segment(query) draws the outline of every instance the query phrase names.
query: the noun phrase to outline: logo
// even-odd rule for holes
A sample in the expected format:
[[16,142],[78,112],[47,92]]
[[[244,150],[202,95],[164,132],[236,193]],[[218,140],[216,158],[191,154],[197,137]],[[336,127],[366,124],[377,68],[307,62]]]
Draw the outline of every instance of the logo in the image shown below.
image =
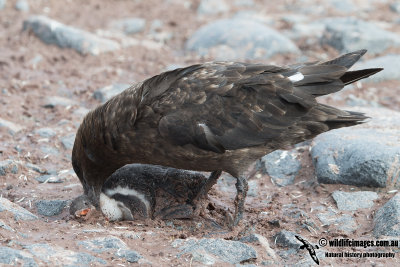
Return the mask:
[[317,245],[314,246],[306,240],[301,237],[297,235],[295,235],[296,239],[298,239],[303,245],[300,246],[300,249],[307,249],[311,257],[318,266],[319,264],[319,260],[316,255],[315,249],[319,249],[319,246]]

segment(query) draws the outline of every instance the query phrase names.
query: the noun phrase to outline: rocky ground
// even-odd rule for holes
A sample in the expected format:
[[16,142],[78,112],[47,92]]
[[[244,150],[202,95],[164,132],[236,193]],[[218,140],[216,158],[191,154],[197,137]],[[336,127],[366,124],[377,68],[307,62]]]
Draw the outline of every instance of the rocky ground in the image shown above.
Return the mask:
[[[204,0],[89,1],[0,0],[0,227],[0,265],[35,266],[200,266],[205,265],[232,266],[316,265],[294,235],[298,235],[314,245],[320,244],[316,252],[321,266],[348,265],[378,266],[399,264],[398,244],[391,247],[331,247],[319,239],[396,240],[400,237],[400,198],[399,189],[400,157],[399,133],[400,125],[400,4],[393,0],[318,1]],[[68,211],[70,201],[82,193],[82,187],[72,169],[70,159],[75,133],[83,117],[88,111],[134,83],[166,70],[195,63],[218,59],[284,64],[331,58],[341,53],[366,48],[370,51],[356,67],[385,67],[384,71],[373,77],[350,86],[338,93],[321,98],[321,102],[367,113],[372,119],[364,125],[325,133],[288,151],[277,151],[265,156],[256,163],[251,177],[245,217],[241,225],[232,230],[209,219],[108,223],[100,213],[91,214],[90,220],[70,218]],[[208,218],[221,218],[222,214],[232,211],[235,191],[233,178],[225,174],[209,195]],[[393,252],[395,258],[375,257],[331,257],[325,252]]]

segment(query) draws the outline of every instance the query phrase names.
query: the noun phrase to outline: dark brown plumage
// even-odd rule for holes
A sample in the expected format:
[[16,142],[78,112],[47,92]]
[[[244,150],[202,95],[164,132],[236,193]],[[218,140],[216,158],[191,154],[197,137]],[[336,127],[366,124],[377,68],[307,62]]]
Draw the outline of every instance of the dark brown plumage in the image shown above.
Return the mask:
[[73,166],[84,188],[84,192],[97,206],[101,187],[105,180],[116,170],[126,164],[135,163],[152,164],[199,171],[225,171],[237,178],[237,196],[235,200],[235,225],[242,216],[247,189],[245,173],[251,163],[265,154],[303,141],[329,130],[361,123],[366,117],[360,113],[340,110],[329,106],[317,103],[316,97],[341,90],[345,85],[379,72],[381,68],[353,71],[347,71],[366,51],[360,50],[323,63],[309,63],[289,67],[231,62],[214,62],[195,65],[163,73],[131,87],[89,113],[84,119],[77,132],[72,157]]

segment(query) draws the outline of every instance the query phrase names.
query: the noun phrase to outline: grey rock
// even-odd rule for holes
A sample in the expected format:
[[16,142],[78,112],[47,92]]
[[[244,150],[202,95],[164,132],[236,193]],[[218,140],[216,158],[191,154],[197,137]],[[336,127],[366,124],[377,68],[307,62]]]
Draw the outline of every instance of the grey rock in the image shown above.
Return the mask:
[[79,108],[74,110],[73,114],[74,114],[80,117],[81,118],[85,117],[86,115],[90,110],[84,107],[79,107]]
[[227,173],[223,173],[218,180],[217,183],[218,190],[225,192],[233,192],[235,186],[236,180],[237,179],[231,176],[231,175]]
[[[301,254],[297,251],[293,250],[291,251],[295,252],[295,256],[299,255],[305,255],[301,258],[299,258],[297,257],[293,263],[294,264],[286,265],[284,266],[297,267],[302,267],[306,266],[310,267],[312,266],[316,266],[315,262],[313,260],[309,255],[309,252],[306,250],[300,250],[302,251]],[[320,249],[316,250],[315,250],[317,258],[318,258],[320,262],[325,258],[325,252],[327,252],[327,251]]]
[[111,40],[99,37],[91,33],[72,27],[68,26],[44,16],[32,16],[23,22],[23,30],[32,30],[34,34],[47,44],[54,44],[62,48],[71,48],[82,54],[88,54],[97,55],[103,52],[112,51],[120,49],[120,45],[116,42]]
[[347,214],[340,215],[337,211],[332,208],[331,207],[328,211],[319,213],[317,215],[318,219],[325,225],[333,225],[338,229],[348,233],[354,232],[358,227],[355,220],[354,219],[351,215]]
[[258,237],[254,234],[250,234],[250,235],[245,236],[239,239],[240,242],[249,243],[255,243],[259,241]]
[[56,123],[58,124],[56,125],[61,126],[71,123],[71,121],[66,119],[62,119]]
[[305,15],[297,14],[286,14],[288,15],[283,15],[281,19],[285,22],[291,24],[295,25],[296,24],[300,23],[304,23],[308,21],[309,21],[309,17]]
[[5,198],[0,197],[0,212],[7,211],[13,214],[14,215],[14,219],[18,221],[21,220],[26,221],[35,220],[39,218],[25,209],[14,203]]
[[279,250],[278,253],[281,258],[287,261],[292,261],[298,254],[299,253],[297,249],[293,248],[288,248],[290,249],[283,250]]
[[184,254],[190,254],[193,256],[193,260],[200,262],[204,264],[214,264],[220,262],[226,262],[232,264],[236,264],[245,261],[257,258],[257,254],[255,250],[251,247],[241,242],[237,241],[233,241],[221,239],[202,239],[198,240],[192,239],[188,239],[183,242],[183,245],[178,248],[182,251],[176,256],[180,257]]
[[229,11],[229,5],[223,0],[201,0],[201,1],[197,10],[197,13],[201,15],[215,15],[220,13],[224,13],[228,11]]
[[379,107],[382,106],[378,103],[374,101],[370,101],[363,99],[357,97],[352,94],[351,94],[347,96],[346,100],[346,104],[350,106],[357,106],[374,107]]
[[89,240],[83,241],[78,242],[78,245],[82,246],[91,251],[97,253],[114,252],[114,255],[120,258],[124,258],[130,262],[136,262],[143,257],[138,253],[136,251],[130,250],[128,246],[120,239],[116,237],[112,236],[108,236],[106,237],[102,237]]
[[336,203],[339,210],[350,211],[354,211],[360,209],[367,208],[371,208],[374,204],[374,202],[372,202],[378,198],[378,194],[375,192],[369,191],[349,192],[337,191],[333,191],[332,196]]
[[7,160],[3,161],[0,161],[0,176],[5,176],[6,174],[12,172],[10,173],[17,174],[18,172],[18,166],[16,162],[12,160]]
[[173,38],[174,34],[171,32],[162,31],[160,32],[155,32],[150,34],[150,37],[154,40],[160,43],[166,43]]
[[60,139],[62,144],[63,145],[65,149],[72,149],[74,144],[75,138],[76,133],[72,133],[65,136]]
[[390,8],[393,12],[398,13],[400,14],[400,2],[394,2],[396,3],[391,3],[390,6]]
[[284,230],[282,230],[276,234],[274,238],[276,244],[282,247],[292,248],[299,249],[299,248],[301,244],[296,238],[295,236],[296,234],[292,232]]
[[140,259],[144,258],[137,252],[132,250],[120,250],[116,252],[115,255],[121,258],[125,258],[128,262],[133,263],[137,263]]
[[158,19],[154,19],[156,20],[153,20],[150,26],[150,32],[152,32],[153,33],[161,30],[164,24],[162,20]]
[[[87,253],[80,252],[76,252],[69,250],[67,250],[61,247],[44,243],[37,243],[39,244],[25,245],[24,248],[26,249],[32,254],[44,262],[48,265],[58,266],[61,261],[64,264],[61,266],[91,266],[96,263],[104,264],[108,263],[102,259],[93,256]],[[51,255],[51,257],[48,256]]]
[[358,186],[379,187],[393,187],[397,188],[400,186],[398,175],[392,175],[398,173],[399,168],[400,148],[397,134],[370,129],[353,128],[353,129],[344,128],[336,130],[330,131],[317,136],[314,140],[311,152],[317,178],[320,183],[326,183],[333,184],[338,183]]
[[282,208],[284,216],[291,217],[289,218],[297,219],[301,217],[307,217],[307,214],[301,209],[296,206],[298,205],[290,204],[286,204],[282,206]]
[[33,164],[28,162],[26,163],[25,164],[26,167],[35,171],[41,174],[46,174],[47,172],[46,170],[35,164]]
[[375,225],[373,231],[374,235],[378,237],[379,236],[400,236],[400,227],[399,229],[400,221],[400,193],[397,193],[394,197],[389,200],[386,204],[377,211],[374,220]]
[[234,2],[235,6],[244,7],[253,7],[255,4],[253,0],[235,0]]
[[133,34],[141,32],[144,30],[146,24],[146,20],[142,18],[125,18],[127,19],[123,19],[112,21],[110,25],[112,28],[117,29],[124,32],[126,34]]
[[247,196],[252,197],[256,197],[258,193],[258,181],[256,180],[251,180],[249,181],[248,182],[248,189]]
[[42,105],[46,108],[53,108],[57,106],[64,106],[64,107],[68,106],[72,106],[77,104],[76,102],[71,99],[63,97],[57,96],[47,96],[46,98],[45,96],[44,105]]
[[275,30],[255,21],[239,19],[222,19],[208,24],[202,27],[193,34],[186,43],[186,49],[190,51],[194,51],[203,56],[210,55],[220,60],[261,59],[267,59],[272,56],[280,53],[282,54],[289,53],[298,54],[299,50],[293,42]]
[[113,85],[106,86],[101,88],[97,90],[93,93],[93,97],[98,100],[104,103],[110,99],[114,96],[117,95],[122,92],[126,89],[130,87],[130,85],[128,84],[111,84]]
[[51,155],[57,155],[59,154],[59,150],[57,148],[50,146],[41,146],[40,149],[44,154]]
[[0,0],[0,10],[4,8],[7,2],[7,0]]
[[169,71],[184,67],[183,65],[179,64],[171,64],[167,66],[166,65],[165,71]]
[[39,265],[34,261],[34,260],[30,254],[26,252],[14,249],[7,247],[0,247],[0,263],[10,265],[28,267],[35,267]]
[[292,39],[297,40],[305,38],[309,39],[312,38],[316,39],[311,41],[316,42],[323,34],[325,30],[325,25],[319,21],[315,22],[307,23],[297,23],[293,24],[292,28],[287,32],[287,36],[291,38]]
[[241,10],[234,14],[235,15],[231,18],[234,19],[238,19],[243,20],[252,21],[266,25],[271,26],[277,25],[276,24],[276,19],[255,11],[251,10]]
[[49,128],[39,128],[41,129],[37,129],[33,132],[35,133],[41,136],[41,137],[50,138],[56,135],[56,133],[53,129]]
[[358,9],[353,2],[354,1],[349,0],[345,1],[339,0],[330,0],[328,1],[327,1],[329,5],[341,14],[346,13],[350,13],[356,11]]
[[267,254],[269,256],[274,259],[277,259],[277,256],[275,252],[271,247],[269,243],[268,239],[263,236],[259,234],[252,234],[250,235],[254,237],[254,239],[256,239],[258,244],[262,247]]
[[284,186],[288,185],[293,184],[296,176],[301,168],[301,164],[299,160],[296,159],[293,151],[277,150],[271,153],[270,153],[263,157],[258,163],[258,167],[261,168],[262,172],[268,174],[271,178],[273,182],[279,186]]
[[400,37],[394,33],[384,30],[372,23],[361,20],[354,17],[342,17],[340,18],[331,18],[325,20],[326,26],[325,33],[321,40],[322,44],[327,44],[343,52],[353,51],[361,49],[367,49],[369,54],[377,54],[382,52],[391,47],[400,47]]
[[376,74],[365,80],[365,82],[379,82],[391,80],[400,80],[400,55],[391,54],[379,57],[365,61],[356,65],[355,68],[359,69],[360,68],[373,68],[380,67],[384,68],[384,70]]
[[54,216],[60,214],[63,210],[66,205],[67,205],[67,201],[65,200],[40,200],[34,203],[37,208],[37,212],[41,215],[51,217],[49,216]]
[[285,10],[287,11],[291,11],[298,14],[312,15],[316,15],[321,16],[325,15],[327,10],[326,5],[318,4],[314,1],[303,0],[301,1],[287,2],[285,5]]
[[120,239],[116,237],[112,236],[108,236],[106,237],[101,237],[85,241],[80,241],[79,240],[78,245],[85,247],[86,249],[96,253],[103,253],[111,250],[126,249],[127,245]]
[[56,175],[41,175],[43,176],[36,177],[35,180],[36,180],[40,183],[62,183],[64,182],[62,178]]
[[29,2],[26,0],[18,0],[15,5],[15,8],[20,11],[27,12],[28,12],[30,7],[29,6]]
[[7,129],[10,134],[13,135],[16,133],[17,133],[24,129],[24,127],[22,126],[7,120],[0,118],[0,128],[3,128]]
[[0,228],[4,229],[8,231],[14,232],[15,230],[11,228],[11,227],[4,223],[4,221],[0,220]]

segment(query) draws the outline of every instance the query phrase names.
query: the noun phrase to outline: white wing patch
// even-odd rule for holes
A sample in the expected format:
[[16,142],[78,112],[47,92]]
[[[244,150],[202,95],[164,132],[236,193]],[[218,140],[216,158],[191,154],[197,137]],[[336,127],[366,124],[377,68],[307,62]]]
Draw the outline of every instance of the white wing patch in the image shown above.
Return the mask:
[[297,82],[303,79],[304,79],[304,75],[302,73],[298,72],[293,75],[288,77],[290,81],[291,80],[293,82]]

